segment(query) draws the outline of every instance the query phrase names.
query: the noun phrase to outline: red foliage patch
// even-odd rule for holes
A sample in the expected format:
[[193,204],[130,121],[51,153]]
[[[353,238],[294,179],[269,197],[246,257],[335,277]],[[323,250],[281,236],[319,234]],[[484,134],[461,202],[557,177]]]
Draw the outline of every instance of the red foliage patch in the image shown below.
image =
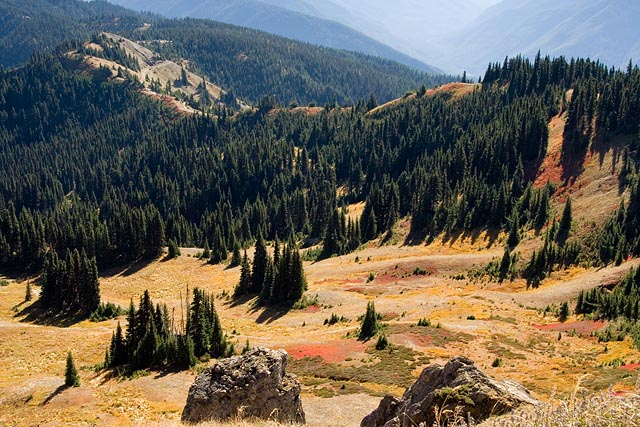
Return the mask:
[[304,313],[316,313],[320,311],[321,309],[319,305],[310,305],[303,310]]
[[338,342],[319,344],[300,344],[292,346],[286,348],[287,352],[294,358],[299,359],[306,357],[314,357],[318,356],[327,362],[332,363],[343,362],[355,353],[361,353],[365,351],[366,345],[362,342],[351,340],[343,340]]
[[573,331],[574,329],[576,333],[587,334],[599,329],[605,326],[606,322],[590,321],[578,321],[574,322],[557,323],[542,325],[532,325],[534,328],[545,331],[560,332]]
[[382,319],[380,320],[385,321],[389,321],[399,316],[399,314],[395,312],[383,312],[385,313],[381,313]]
[[631,393],[624,391],[613,391],[612,394],[615,397],[625,397],[631,394]]
[[402,345],[406,345],[402,342],[409,342],[417,346],[422,347],[426,347],[432,345],[433,339],[430,335],[423,335],[415,333],[409,332],[398,334],[392,335],[392,340],[395,342],[401,343]]
[[402,277],[398,277],[390,274],[385,274],[376,277],[374,283],[377,285],[386,285],[394,283],[399,281],[403,279]]
[[628,364],[620,366],[621,369],[632,371],[636,370],[640,368],[640,363],[636,363],[632,364]]

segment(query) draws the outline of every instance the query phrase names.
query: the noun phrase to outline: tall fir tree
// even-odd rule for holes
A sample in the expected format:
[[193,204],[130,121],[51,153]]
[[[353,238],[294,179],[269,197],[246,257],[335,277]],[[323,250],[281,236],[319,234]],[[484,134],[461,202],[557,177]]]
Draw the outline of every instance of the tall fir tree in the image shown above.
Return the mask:
[[80,378],[73,359],[71,351],[69,351],[67,355],[66,363],[65,376],[65,387],[76,387],[80,386]]

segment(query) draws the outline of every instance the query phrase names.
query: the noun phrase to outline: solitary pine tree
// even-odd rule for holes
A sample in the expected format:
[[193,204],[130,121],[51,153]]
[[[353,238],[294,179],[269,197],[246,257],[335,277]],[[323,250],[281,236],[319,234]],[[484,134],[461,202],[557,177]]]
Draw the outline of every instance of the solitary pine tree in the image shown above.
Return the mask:
[[207,239],[205,239],[202,256],[201,255],[202,259],[209,259],[211,255],[210,248],[209,244]]
[[188,78],[186,70],[182,67],[181,70],[181,77],[180,81],[181,85],[186,86],[189,84]]
[[261,233],[259,233],[256,243],[253,263],[252,268],[250,293],[260,293],[262,290],[265,283],[265,277],[267,273],[267,267],[269,263],[269,258],[265,244]]
[[27,301],[27,302],[32,300],[32,293],[30,281],[27,281],[25,297],[25,301]]
[[251,286],[251,269],[249,263],[247,254],[245,249],[241,264],[241,268],[240,279],[234,291],[234,297],[239,297],[245,295],[250,292]]
[[179,256],[180,256],[180,251],[178,246],[174,240],[170,238],[168,245],[168,257],[171,259],[175,258]]
[[65,387],[77,387],[80,385],[80,381],[79,376],[72,357],[72,354],[69,350],[67,357],[66,363],[65,378]]
[[375,306],[373,301],[370,301],[367,306],[366,312],[362,321],[359,336],[360,339],[365,340],[370,338],[374,336],[377,332],[379,327],[378,323],[377,314],[375,310]]
[[240,253],[240,246],[238,242],[236,242],[233,247],[233,249],[231,261],[229,266],[231,267],[235,267],[241,265],[242,259],[242,257]]
[[557,239],[559,243],[564,243],[568,237],[571,227],[572,220],[572,216],[571,199],[567,198],[563,211],[558,230]]
[[510,251],[508,247],[505,247],[504,253],[500,263],[499,271],[500,275],[500,280],[503,280],[506,276],[509,271],[511,264],[511,255]]
[[569,315],[569,309],[568,304],[565,300],[565,302],[561,304],[559,311],[558,317],[560,321],[560,322],[564,322],[568,319]]

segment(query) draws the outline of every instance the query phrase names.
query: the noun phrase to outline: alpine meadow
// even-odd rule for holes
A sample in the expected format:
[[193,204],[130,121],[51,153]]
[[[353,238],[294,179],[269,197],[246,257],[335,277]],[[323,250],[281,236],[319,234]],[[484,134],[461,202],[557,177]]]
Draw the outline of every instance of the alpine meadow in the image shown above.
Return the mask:
[[[211,426],[277,426],[304,421],[311,426],[556,426],[560,425],[639,426],[640,329],[640,68],[632,61],[622,69],[593,58],[538,55],[488,59],[482,76],[433,74],[369,54],[314,45],[247,28],[196,18],[170,18],[129,10],[101,0],[0,0],[0,426],[62,425],[173,426],[202,421]],[[227,413],[195,416],[202,398],[212,408],[219,397]],[[270,411],[255,399],[262,396],[269,405],[280,398],[297,412],[289,418],[283,406]],[[509,394],[484,409],[503,386]],[[283,385],[260,384],[277,376]],[[205,398],[198,387],[211,383]],[[500,11],[516,0],[501,0]]]

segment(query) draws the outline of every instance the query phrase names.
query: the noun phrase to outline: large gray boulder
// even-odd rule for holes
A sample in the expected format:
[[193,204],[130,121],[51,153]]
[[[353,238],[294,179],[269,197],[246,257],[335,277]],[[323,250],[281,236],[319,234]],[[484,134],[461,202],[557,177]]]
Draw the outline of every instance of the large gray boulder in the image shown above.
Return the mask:
[[244,417],[270,419],[282,422],[305,423],[305,416],[300,398],[300,384],[294,375],[285,373],[288,356],[286,350],[272,350],[264,348],[257,348],[241,356],[236,356],[218,361],[215,365],[204,370],[196,379],[190,390],[181,418],[183,422],[198,422],[215,419],[224,419],[232,417]]
[[464,357],[452,358],[445,366],[432,365],[425,368],[416,382],[406,390],[401,399],[387,396],[382,399],[378,408],[362,420],[361,427],[431,427],[436,419],[436,413],[440,415],[439,425],[446,425],[456,417],[461,417],[467,420],[471,417],[476,423],[491,416],[504,414],[522,405],[539,405],[538,401],[531,396],[528,390],[515,381],[507,380],[500,382],[491,378],[474,366],[472,361]]

